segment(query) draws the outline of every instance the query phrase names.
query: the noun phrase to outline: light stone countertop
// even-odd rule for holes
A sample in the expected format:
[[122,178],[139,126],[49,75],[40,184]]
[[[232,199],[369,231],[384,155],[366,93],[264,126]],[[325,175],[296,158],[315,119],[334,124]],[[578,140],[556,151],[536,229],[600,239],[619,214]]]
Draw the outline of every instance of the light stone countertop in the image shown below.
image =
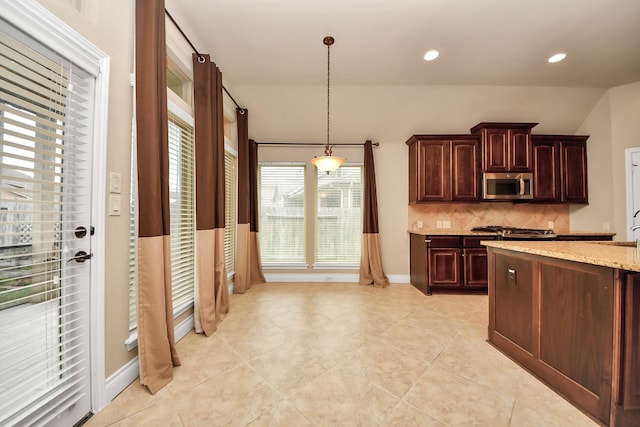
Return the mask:
[[496,248],[571,261],[596,265],[629,271],[640,272],[640,260],[633,242],[604,241],[500,241],[481,241],[487,247]]
[[[467,230],[441,229],[421,229],[413,228],[406,231],[411,234],[424,235],[447,235],[470,236],[492,236],[496,234],[493,232],[479,232]],[[575,236],[579,237],[584,236],[609,236],[613,237],[617,233],[607,232],[598,232],[579,231],[575,232],[561,232],[555,233],[559,236]]]
[[487,236],[495,236],[495,232],[478,232],[467,230],[440,229],[439,229],[410,229],[406,231],[411,234],[421,235],[444,236],[480,236],[478,237]]

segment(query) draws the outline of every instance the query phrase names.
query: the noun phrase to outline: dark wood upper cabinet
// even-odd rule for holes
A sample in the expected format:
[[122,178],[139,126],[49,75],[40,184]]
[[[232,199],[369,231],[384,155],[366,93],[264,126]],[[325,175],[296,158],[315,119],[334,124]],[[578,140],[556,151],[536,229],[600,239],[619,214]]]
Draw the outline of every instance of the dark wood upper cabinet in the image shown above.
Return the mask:
[[533,197],[535,201],[552,203],[561,201],[560,159],[559,161],[560,153],[559,142],[552,139],[539,138],[534,135],[532,138],[532,156],[533,178]]
[[589,136],[545,135],[532,135],[532,161],[534,181],[534,197],[532,201],[550,203],[561,203],[588,204],[587,169],[587,159],[586,142]]
[[588,191],[587,158],[586,141],[588,137],[574,137],[565,139],[561,143],[561,160],[562,182],[562,201],[565,203],[584,204],[588,204]]
[[482,168],[484,172],[526,172],[531,171],[531,129],[538,123],[507,123],[483,122],[471,128],[471,133],[479,135],[481,139],[483,157]]
[[480,161],[479,154],[479,142],[475,139],[470,140],[456,139],[451,140],[451,176],[452,200],[463,201],[476,201],[480,199],[480,186],[479,165]]
[[471,135],[414,135],[406,142],[409,146],[409,203],[453,201],[480,201],[480,187],[479,166],[480,162],[478,137]]

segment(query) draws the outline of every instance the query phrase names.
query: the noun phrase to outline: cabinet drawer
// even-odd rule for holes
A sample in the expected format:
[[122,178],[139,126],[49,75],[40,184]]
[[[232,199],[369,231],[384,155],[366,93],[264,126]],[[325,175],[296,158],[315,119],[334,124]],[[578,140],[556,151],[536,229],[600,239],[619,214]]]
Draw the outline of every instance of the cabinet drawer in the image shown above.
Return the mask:
[[458,236],[427,236],[425,240],[430,240],[429,247],[434,248],[459,248],[461,245],[461,238]]
[[476,247],[480,248],[485,247],[479,243],[482,241],[491,240],[495,240],[495,236],[477,236],[479,237],[473,236],[475,237],[463,237],[463,247],[468,248],[472,248]]

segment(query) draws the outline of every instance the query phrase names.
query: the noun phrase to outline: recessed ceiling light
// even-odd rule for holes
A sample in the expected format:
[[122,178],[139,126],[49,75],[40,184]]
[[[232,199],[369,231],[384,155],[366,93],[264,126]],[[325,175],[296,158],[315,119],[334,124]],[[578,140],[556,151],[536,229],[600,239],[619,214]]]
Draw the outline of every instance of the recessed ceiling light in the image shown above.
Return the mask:
[[559,62],[565,59],[566,58],[566,54],[564,53],[559,53],[552,55],[548,60],[549,63],[554,63]]
[[439,52],[436,50],[430,50],[424,54],[424,60],[429,61],[431,61],[435,59],[439,56]]

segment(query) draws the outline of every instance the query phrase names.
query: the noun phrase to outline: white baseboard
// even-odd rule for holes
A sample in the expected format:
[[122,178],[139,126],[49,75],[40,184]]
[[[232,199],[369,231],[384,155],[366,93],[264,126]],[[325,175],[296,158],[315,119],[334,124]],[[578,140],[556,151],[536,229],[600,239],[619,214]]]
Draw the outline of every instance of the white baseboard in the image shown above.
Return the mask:
[[[269,282],[336,282],[357,283],[359,279],[359,274],[329,273],[304,274],[302,273],[265,273],[265,279]],[[389,279],[391,283],[410,283],[410,279],[409,275],[388,275]]]
[[139,367],[138,356],[131,360],[108,378],[105,383],[105,395],[107,401],[105,405],[109,403],[119,394],[139,377]]
[[395,274],[389,274],[388,277],[391,283],[398,284],[409,284],[410,282],[410,277],[409,275]]
[[265,273],[265,279],[269,282],[358,282],[359,276],[358,274],[352,274],[330,273],[323,274],[319,273],[313,274],[291,273]]

